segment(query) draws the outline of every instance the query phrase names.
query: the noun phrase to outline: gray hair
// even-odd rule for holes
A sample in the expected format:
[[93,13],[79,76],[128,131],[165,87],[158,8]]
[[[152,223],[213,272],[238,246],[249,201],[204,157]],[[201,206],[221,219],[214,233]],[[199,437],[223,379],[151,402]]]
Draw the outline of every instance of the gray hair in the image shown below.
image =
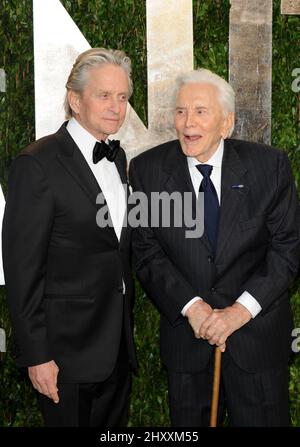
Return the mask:
[[129,96],[131,96],[133,89],[131,74],[131,60],[123,51],[101,48],[92,48],[80,54],[77,58],[72,68],[65,86],[67,90],[64,101],[64,106],[66,119],[72,118],[72,110],[69,104],[68,97],[68,91],[72,90],[79,93],[83,91],[87,81],[87,75],[90,69],[92,68],[101,66],[105,64],[113,64],[122,67],[126,73],[128,78],[129,92]]
[[[187,84],[194,83],[207,83],[212,85],[216,87],[218,92],[218,98],[223,111],[225,118],[230,112],[235,113],[235,93],[233,89],[229,83],[224,79],[211,71],[203,68],[198,69],[182,74],[176,78],[176,86],[174,94],[174,103],[175,103],[179,90],[183,86]],[[234,129],[234,124],[228,133],[229,138],[232,134]]]

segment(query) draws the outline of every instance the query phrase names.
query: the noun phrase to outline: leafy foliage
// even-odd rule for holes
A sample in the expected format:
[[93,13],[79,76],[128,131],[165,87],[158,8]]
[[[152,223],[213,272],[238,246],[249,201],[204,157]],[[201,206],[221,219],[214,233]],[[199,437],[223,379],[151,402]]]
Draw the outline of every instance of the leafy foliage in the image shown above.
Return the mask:
[[[7,93],[0,93],[0,181],[5,191],[9,166],[16,154],[34,138],[34,82],[32,20],[32,2],[27,0],[0,0],[0,66],[7,72]],[[147,71],[145,2],[138,0],[64,0],[60,1],[77,24],[91,45],[123,49],[132,58],[134,89],[131,104],[146,125],[147,119]],[[273,43],[273,93],[272,116],[272,143],[288,152],[298,186],[300,181],[299,114],[299,95],[291,90],[293,68],[300,67],[300,45],[299,17],[280,16],[280,0],[274,0]],[[136,281],[137,295],[135,309],[135,336],[140,367],[138,376],[134,377],[129,426],[169,426],[166,378],[159,357],[159,315]],[[230,0],[193,0],[194,26],[194,52],[195,66],[208,68],[227,78],[228,70],[228,44]],[[0,426],[38,426],[42,423],[31,386],[17,370],[12,357],[11,330],[3,287],[0,294],[0,327],[5,328],[8,339],[7,353],[3,356],[0,365]],[[300,356],[296,354],[291,361],[290,388],[292,422],[294,426],[300,426]],[[299,282],[294,284],[291,290],[295,319],[295,326],[300,327]]]

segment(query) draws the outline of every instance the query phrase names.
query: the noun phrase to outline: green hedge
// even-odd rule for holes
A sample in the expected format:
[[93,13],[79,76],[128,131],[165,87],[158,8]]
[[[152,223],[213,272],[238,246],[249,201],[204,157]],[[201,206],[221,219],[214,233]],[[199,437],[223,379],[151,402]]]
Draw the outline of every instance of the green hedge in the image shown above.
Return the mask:
[[[5,191],[9,166],[16,154],[34,138],[33,56],[32,25],[32,6],[30,0],[0,0],[0,66],[7,72],[7,92],[0,95],[0,181]],[[140,0],[62,0],[63,4],[92,46],[105,46],[124,49],[131,57],[133,64],[134,93],[131,103],[142,120],[147,124],[146,23],[145,12],[145,2]],[[275,0],[274,5],[273,50],[273,90],[272,143],[288,152],[298,184],[300,163],[298,114],[299,106],[297,94],[291,90],[293,68],[300,67],[299,50],[300,38],[299,17],[280,16],[280,0]],[[140,366],[139,375],[134,378],[129,426],[169,426],[167,403],[166,378],[159,359],[159,315],[136,282],[137,294],[135,309],[135,335]],[[2,358],[0,369],[0,426],[37,426],[42,424],[31,387],[16,369],[11,354],[11,331],[3,287],[0,296],[0,327],[5,328],[8,338],[8,351]],[[195,65],[209,68],[224,76],[228,75],[228,34],[229,0],[194,0],[194,43]],[[290,394],[291,398],[291,412],[293,425],[300,426],[300,355],[295,355],[291,362]],[[291,291],[295,317],[295,326],[300,327],[300,307],[299,284],[295,283]]]

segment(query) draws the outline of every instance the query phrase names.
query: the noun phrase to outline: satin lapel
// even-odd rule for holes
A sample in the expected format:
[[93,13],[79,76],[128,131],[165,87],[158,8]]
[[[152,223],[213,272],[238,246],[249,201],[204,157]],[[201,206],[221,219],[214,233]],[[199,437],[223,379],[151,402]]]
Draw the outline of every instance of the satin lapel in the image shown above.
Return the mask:
[[115,160],[115,164],[119,173],[123,186],[124,184],[128,185],[126,169],[126,158],[122,157],[122,154],[121,150],[120,150],[117,155]]
[[232,231],[243,201],[247,194],[249,189],[246,183],[246,179],[245,175],[247,171],[243,165],[235,149],[229,141],[225,139],[224,152],[222,166],[221,191],[221,209],[217,249],[216,258],[220,256],[229,237]]
[[[170,193],[177,191],[182,194],[182,200],[184,200],[184,192],[192,192],[192,216],[194,220],[196,216],[196,197],[194,189],[190,175],[186,156],[182,152],[182,150],[178,141],[173,144],[176,144],[176,151],[172,152],[168,160],[165,160],[165,166],[166,180],[163,186],[163,190],[165,190]],[[199,240],[203,243],[208,250],[211,250],[209,241],[205,233]],[[183,224],[183,228],[185,232],[189,227],[185,227],[184,217],[182,213]]]
[[120,245],[121,245],[125,242],[126,238],[126,237],[129,233],[128,220],[128,198],[130,194],[128,181],[126,169],[126,158],[125,154],[120,151],[122,150],[120,150],[117,155],[116,159],[115,160],[115,164],[119,173],[124,188],[126,207],[125,214],[123,223],[123,227],[121,232],[120,241]]
[[97,208],[96,199],[97,195],[101,192],[101,189],[85,159],[81,152],[69,134],[64,124],[55,135],[60,144],[61,150],[57,156],[59,160],[68,173],[70,174],[82,189],[95,207]]

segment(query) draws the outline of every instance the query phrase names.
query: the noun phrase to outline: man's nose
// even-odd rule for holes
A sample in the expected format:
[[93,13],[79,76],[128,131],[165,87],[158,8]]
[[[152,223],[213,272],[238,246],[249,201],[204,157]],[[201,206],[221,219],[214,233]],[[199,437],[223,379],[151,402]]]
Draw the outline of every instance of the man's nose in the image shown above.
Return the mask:
[[114,113],[118,114],[120,111],[120,102],[118,98],[111,98],[111,101],[110,108]]
[[194,126],[195,122],[194,118],[194,114],[188,112],[186,116],[186,119],[185,123],[186,127],[190,127]]

